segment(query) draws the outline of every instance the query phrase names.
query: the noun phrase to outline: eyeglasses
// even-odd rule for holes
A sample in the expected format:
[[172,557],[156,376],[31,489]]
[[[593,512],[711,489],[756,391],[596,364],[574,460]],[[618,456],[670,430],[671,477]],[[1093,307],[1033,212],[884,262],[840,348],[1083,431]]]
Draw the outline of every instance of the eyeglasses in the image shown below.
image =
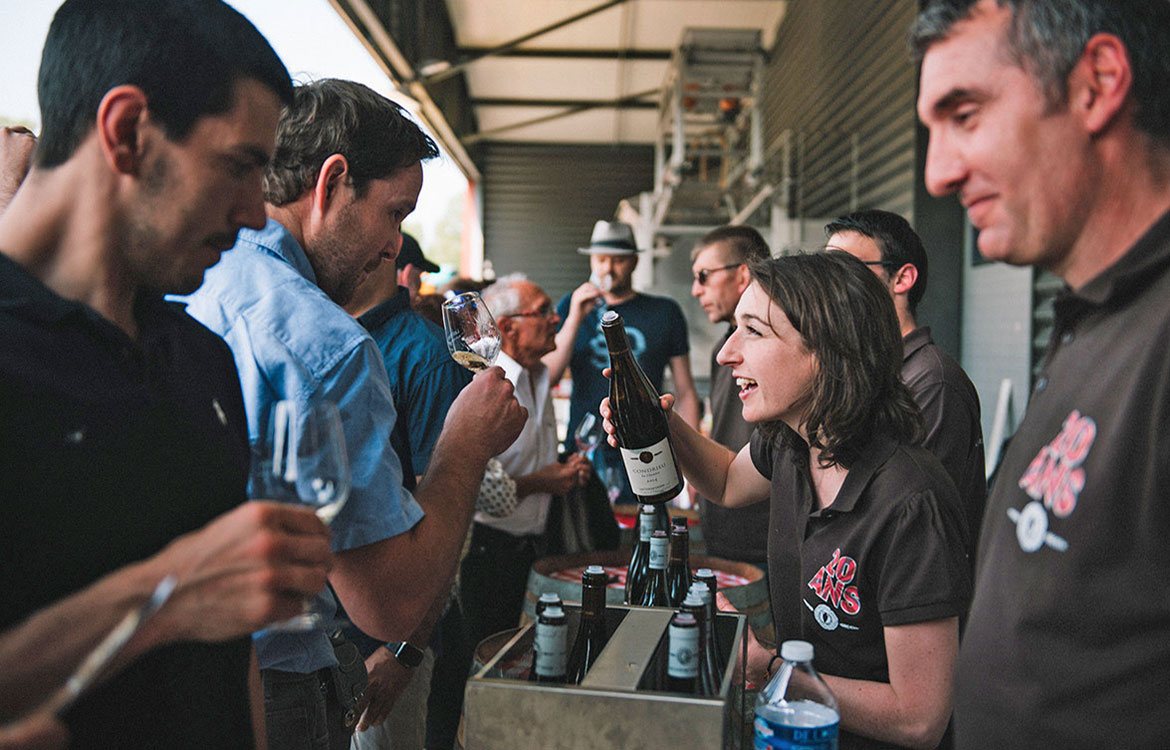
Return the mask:
[[695,273],[694,277],[698,284],[702,286],[706,286],[712,273],[739,267],[743,263],[734,263],[718,267],[707,269],[701,269]]
[[543,303],[540,307],[533,311],[512,313],[512,314],[499,316],[502,317],[526,317],[551,318],[557,314],[550,301]]

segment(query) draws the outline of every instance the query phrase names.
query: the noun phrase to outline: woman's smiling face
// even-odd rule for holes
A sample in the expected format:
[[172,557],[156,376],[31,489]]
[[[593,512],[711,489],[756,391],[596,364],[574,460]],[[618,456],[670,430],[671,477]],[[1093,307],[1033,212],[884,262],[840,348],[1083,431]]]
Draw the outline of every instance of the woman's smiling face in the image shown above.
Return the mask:
[[813,382],[817,369],[817,359],[782,310],[773,302],[758,282],[753,281],[741,297],[735,312],[736,329],[717,355],[719,365],[730,367],[737,382],[745,421],[755,423],[780,420],[803,436],[802,426],[809,406]]

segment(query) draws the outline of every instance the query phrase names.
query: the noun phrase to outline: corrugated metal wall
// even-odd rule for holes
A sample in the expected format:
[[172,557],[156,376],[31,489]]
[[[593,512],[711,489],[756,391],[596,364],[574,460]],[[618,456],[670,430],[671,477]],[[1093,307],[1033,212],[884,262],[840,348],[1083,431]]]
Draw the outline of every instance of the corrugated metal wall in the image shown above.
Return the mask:
[[474,154],[483,175],[484,258],[491,261],[497,276],[521,270],[545,289],[554,300],[578,287],[589,275],[587,257],[576,252],[579,247],[587,245],[594,223],[600,219],[613,220],[619,200],[653,189],[653,149],[647,146],[606,146],[485,143]]
[[906,36],[918,3],[895,0],[862,3],[822,0],[791,3],[778,35],[765,76],[762,100],[767,144],[789,129],[794,136],[797,183],[791,208],[795,216],[830,218],[849,211],[855,194],[858,208],[884,208],[912,218],[915,169],[915,120],[916,74],[907,50]]

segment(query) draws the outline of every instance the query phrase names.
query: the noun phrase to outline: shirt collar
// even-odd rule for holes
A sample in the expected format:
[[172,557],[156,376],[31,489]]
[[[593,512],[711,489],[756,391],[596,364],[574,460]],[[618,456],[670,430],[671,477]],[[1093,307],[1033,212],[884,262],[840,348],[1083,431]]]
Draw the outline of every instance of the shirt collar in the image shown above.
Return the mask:
[[904,362],[908,360],[920,349],[932,342],[931,330],[929,326],[925,326],[914,329],[902,339],[904,348],[903,357]]
[[85,306],[78,302],[64,298],[54,292],[14,260],[0,252],[0,310],[8,310],[18,312],[26,317],[51,323],[59,321],[71,314],[84,312]]
[[358,318],[359,322],[368,330],[372,330],[381,326],[387,321],[403,311],[410,309],[410,296],[409,291],[406,287],[398,286],[396,292],[392,297],[373,307]]
[[239,232],[237,242],[247,242],[274,256],[284,260],[295,268],[299,274],[315,285],[317,281],[311,264],[304,250],[287,228],[274,219],[269,218],[264,228],[260,230],[243,229]]
[[875,474],[893,454],[898,446],[895,442],[887,438],[878,436],[870,439],[850,469],[842,486],[832,504],[826,509],[835,513],[851,512]]
[[1116,262],[1076,291],[1066,287],[1057,300],[1058,312],[1072,313],[1078,308],[1099,307],[1113,301],[1127,299],[1135,295],[1148,283],[1159,277],[1162,271],[1170,262],[1170,211],[1159,218],[1133,246]]

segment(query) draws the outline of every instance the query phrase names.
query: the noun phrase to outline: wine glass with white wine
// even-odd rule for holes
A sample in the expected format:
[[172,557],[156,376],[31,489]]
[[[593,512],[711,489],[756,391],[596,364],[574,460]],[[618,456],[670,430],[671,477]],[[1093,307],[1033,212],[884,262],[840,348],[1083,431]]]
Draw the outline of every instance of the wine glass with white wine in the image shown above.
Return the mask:
[[447,344],[453,358],[460,365],[474,372],[486,369],[494,363],[500,350],[500,334],[492,314],[477,292],[467,292],[449,298],[442,304],[442,314]]
[[[309,505],[325,524],[330,524],[340,511],[349,495],[351,480],[344,435],[337,406],[330,401],[315,400],[303,405],[287,399],[273,404],[266,433],[257,445],[251,473],[250,498]],[[269,630],[310,630],[322,623],[326,616],[321,604],[314,606],[323,596],[331,596],[324,592],[311,602],[306,602],[305,612],[301,615],[269,626]]]

